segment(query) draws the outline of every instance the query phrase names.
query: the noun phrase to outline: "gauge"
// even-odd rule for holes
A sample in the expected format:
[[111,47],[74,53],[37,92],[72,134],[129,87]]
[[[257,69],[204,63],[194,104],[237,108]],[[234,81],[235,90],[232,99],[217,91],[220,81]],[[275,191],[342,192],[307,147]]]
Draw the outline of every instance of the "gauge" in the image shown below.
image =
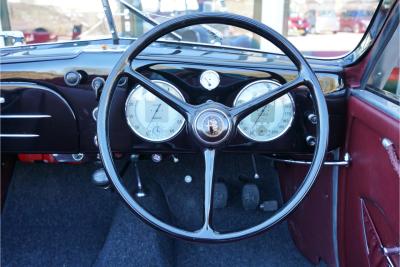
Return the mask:
[[[156,142],[162,142],[171,139],[179,133],[183,127],[185,120],[183,116],[157,97],[139,85],[132,90],[126,101],[125,112],[128,124],[135,134],[149,141]],[[155,80],[153,82],[176,97],[184,101],[185,100],[182,94],[175,86],[163,81]]]
[[[248,138],[260,142],[270,141],[279,137],[285,133],[290,127],[294,117],[294,103],[292,97],[288,94],[286,94],[265,106],[257,110],[246,117],[239,123],[238,128],[241,133]],[[243,88],[239,93],[234,101],[234,106],[238,106],[271,91],[280,86],[280,84],[269,80],[261,80],[252,83]]]
[[219,74],[216,72],[211,70],[207,70],[202,73],[200,77],[200,82],[203,87],[208,90],[212,90],[218,87],[220,80]]

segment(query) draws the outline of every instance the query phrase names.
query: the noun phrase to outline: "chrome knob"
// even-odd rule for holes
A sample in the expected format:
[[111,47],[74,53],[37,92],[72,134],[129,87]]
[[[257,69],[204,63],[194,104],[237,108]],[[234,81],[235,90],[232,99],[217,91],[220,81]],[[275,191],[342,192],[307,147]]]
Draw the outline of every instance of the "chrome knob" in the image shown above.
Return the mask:
[[315,146],[316,144],[316,140],[315,136],[312,136],[310,135],[306,137],[306,141],[309,146]]
[[309,113],[307,117],[308,121],[314,125],[316,125],[318,123],[318,119],[317,115],[316,115],[312,113]]

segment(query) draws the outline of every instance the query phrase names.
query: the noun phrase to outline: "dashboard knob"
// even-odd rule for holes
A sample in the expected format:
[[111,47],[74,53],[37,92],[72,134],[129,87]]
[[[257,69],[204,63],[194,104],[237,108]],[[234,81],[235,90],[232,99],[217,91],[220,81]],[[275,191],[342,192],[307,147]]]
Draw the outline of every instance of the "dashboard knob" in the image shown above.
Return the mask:
[[79,84],[82,79],[82,75],[77,71],[69,71],[64,75],[64,79],[65,83],[69,86],[75,86]]
[[316,140],[315,136],[312,136],[310,135],[306,137],[306,141],[308,145],[313,147],[314,146],[316,145]]
[[316,125],[318,123],[318,119],[317,115],[316,115],[312,113],[311,113],[307,115],[307,118],[311,124]]
[[162,155],[160,154],[153,154],[152,153],[151,158],[154,163],[158,163],[162,161]]
[[100,77],[97,77],[92,80],[91,86],[95,93],[97,101],[98,99],[99,101],[101,93],[105,83],[105,81],[104,79]]

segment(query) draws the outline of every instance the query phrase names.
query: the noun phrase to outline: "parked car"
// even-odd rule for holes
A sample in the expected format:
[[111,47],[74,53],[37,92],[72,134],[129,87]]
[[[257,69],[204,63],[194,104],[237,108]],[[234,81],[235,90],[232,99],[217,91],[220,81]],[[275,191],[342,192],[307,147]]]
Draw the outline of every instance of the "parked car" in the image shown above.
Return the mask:
[[374,10],[347,10],[342,13],[340,17],[340,31],[346,32],[363,33],[365,32],[368,26],[373,15]]
[[24,34],[20,31],[0,31],[0,47],[11,46],[17,46],[25,44],[25,39]]
[[300,34],[304,36],[308,34],[310,32],[311,26],[307,19],[304,18],[300,16],[291,16],[289,19],[288,23],[289,33]]
[[54,42],[58,40],[58,36],[49,32],[46,28],[40,27],[38,28],[37,28],[32,31],[24,31],[24,36],[27,44],[33,44],[50,42]]
[[305,16],[310,24],[310,31],[314,33],[337,33],[339,30],[339,21],[334,10],[311,10],[307,12]]

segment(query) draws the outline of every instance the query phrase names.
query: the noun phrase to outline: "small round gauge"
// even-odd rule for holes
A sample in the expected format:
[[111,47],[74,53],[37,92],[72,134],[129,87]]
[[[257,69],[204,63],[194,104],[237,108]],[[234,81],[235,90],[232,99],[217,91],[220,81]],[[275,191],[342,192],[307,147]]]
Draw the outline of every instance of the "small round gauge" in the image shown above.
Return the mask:
[[207,70],[202,73],[200,77],[200,82],[203,87],[208,90],[213,90],[213,89],[217,88],[220,83],[220,77],[218,73],[214,71],[210,70]]
[[[131,91],[126,101],[125,108],[125,112],[128,124],[134,133],[146,140],[154,142],[161,142],[169,140],[178,134],[183,127],[185,120],[183,116],[157,97],[139,85]],[[182,100],[185,101],[184,97],[176,87],[169,83],[163,81],[155,80],[153,82],[173,95]]]
[[[243,135],[252,140],[260,142],[264,142],[273,140],[284,134],[291,126],[294,116],[294,103],[292,97],[288,94],[286,94],[265,106],[257,110],[246,117],[239,123],[238,128]],[[243,88],[239,93],[235,99],[233,105],[238,106],[271,91],[280,86],[280,84],[276,82],[268,80],[261,80],[252,83]]]

